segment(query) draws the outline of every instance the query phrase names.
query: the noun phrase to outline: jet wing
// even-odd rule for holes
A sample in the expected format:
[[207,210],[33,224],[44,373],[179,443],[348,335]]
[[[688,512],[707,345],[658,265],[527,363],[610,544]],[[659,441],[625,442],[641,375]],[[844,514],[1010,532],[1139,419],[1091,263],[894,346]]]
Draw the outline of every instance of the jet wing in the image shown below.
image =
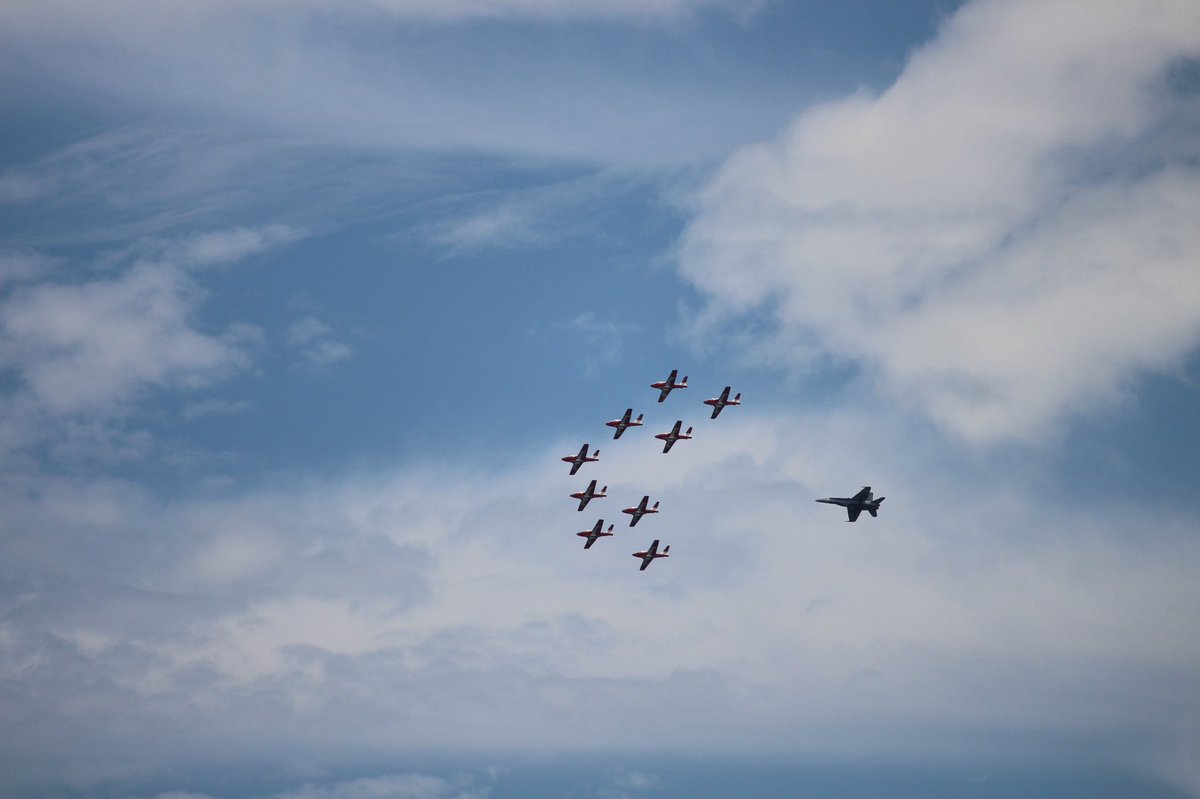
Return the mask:
[[855,522],[859,516],[861,512],[861,508],[851,507],[847,508],[849,522]]
[[869,499],[871,494],[871,486],[865,486],[851,498],[856,501],[865,501]]
[[674,386],[668,385],[660,390],[660,396],[657,401],[660,403],[664,402],[666,398]]
[[672,438],[668,438],[664,440],[664,448],[663,453],[668,453],[677,439]]
[[585,550],[590,548],[595,541],[598,540],[596,536],[589,536],[586,540],[584,548]]

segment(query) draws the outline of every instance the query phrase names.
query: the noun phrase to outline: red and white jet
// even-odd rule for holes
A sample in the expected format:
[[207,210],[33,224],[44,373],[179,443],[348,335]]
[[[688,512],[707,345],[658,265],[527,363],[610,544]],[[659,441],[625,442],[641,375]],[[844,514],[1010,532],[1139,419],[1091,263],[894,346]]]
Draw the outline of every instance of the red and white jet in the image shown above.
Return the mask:
[[693,427],[689,427],[685,433],[680,432],[682,421],[677,419],[671,431],[664,433],[656,434],[655,438],[665,442],[663,453],[668,453],[677,440],[691,440]]
[[614,439],[619,439],[627,428],[635,426],[642,426],[642,421],[644,414],[639,414],[636,420],[631,420],[632,408],[628,408],[624,413],[621,419],[606,422],[607,426],[615,428]]
[[740,392],[736,394],[733,400],[728,399],[731,386],[726,386],[718,398],[704,400],[704,404],[712,406],[712,412],[711,419],[716,419],[725,406],[740,406]]
[[583,463],[598,461],[600,453],[598,449],[593,452],[593,456],[589,458],[588,453],[589,444],[585,443],[581,448],[578,454],[571,456],[564,456],[561,460],[572,464],[569,474],[574,476]]
[[643,515],[658,513],[659,503],[657,500],[651,508],[647,508],[648,499],[648,495],[643,497],[639,504],[635,507],[626,508],[621,512],[632,515],[630,527],[635,526]]
[[578,536],[586,538],[584,549],[589,549],[598,538],[613,535],[614,524],[610,524],[607,531],[601,531],[604,519],[599,519],[591,530],[578,532]]
[[673,389],[683,389],[687,388],[688,376],[683,377],[682,382],[676,383],[676,379],[678,370],[673,369],[666,380],[652,383],[650,387],[660,390],[660,395],[657,402],[662,403]]
[[598,493],[596,490],[597,480],[593,479],[584,491],[572,493],[571,498],[580,500],[577,510],[582,511],[592,499],[601,498],[606,498],[606,494],[607,486],[604,486]]
[[660,541],[656,539],[652,543],[649,549],[645,551],[632,553],[634,557],[638,557],[642,559],[642,563],[639,570],[644,571],[654,559],[669,557],[669,553],[670,545],[666,546],[660,554],[657,550]]

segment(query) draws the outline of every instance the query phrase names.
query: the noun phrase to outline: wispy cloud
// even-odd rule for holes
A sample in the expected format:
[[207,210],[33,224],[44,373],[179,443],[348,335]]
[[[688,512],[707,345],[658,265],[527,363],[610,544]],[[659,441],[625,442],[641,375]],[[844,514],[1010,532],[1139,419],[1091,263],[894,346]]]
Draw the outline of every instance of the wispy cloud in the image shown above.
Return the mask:
[[[110,425],[126,416],[138,403],[160,391],[189,391],[212,387],[248,367],[261,330],[245,323],[232,323],[219,330],[207,329],[197,319],[208,296],[196,268],[234,260],[291,242],[297,234],[291,228],[272,226],[259,230],[244,228],[200,234],[177,241],[155,241],[132,247],[126,256],[95,270],[80,264],[33,255],[4,259],[15,286],[0,300],[0,364],[16,377],[2,397],[13,434],[0,434],[0,443],[10,454],[41,443],[63,458],[102,456],[105,449],[112,450],[100,460],[123,460],[151,446],[144,432],[123,433]],[[232,406],[196,405],[184,412],[189,415],[232,410]],[[48,263],[56,267],[47,275]]]
[[680,272],[707,296],[702,327],[754,319],[748,338],[776,363],[796,365],[827,354],[859,363],[880,389],[965,440],[980,443],[1044,437],[1062,418],[1117,398],[1123,386],[1146,371],[1167,369],[1200,343],[1200,275],[1193,255],[1200,247],[1200,175],[1196,168],[1194,140],[1182,135],[1196,120],[1195,98],[1173,94],[1166,77],[1177,60],[1200,54],[1200,8],[1189,2],[1036,3],[983,1],[969,4],[948,20],[936,40],[915,53],[894,85],[878,96],[866,92],[805,111],[777,140],[744,149],[701,195],[701,209],[681,243]]
[[[597,0],[507,0],[498,3],[379,0],[336,9],[330,3],[204,2],[169,11],[147,0],[82,5],[71,0],[0,6],[0,38],[13,62],[23,64],[49,84],[91,96],[100,91],[120,107],[175,112],[186,95],[189,117],[231,121],[245,130],[373,151],[422,150],[488,152],[616,164],[643,170],[706,159],[744,138],[746,128],[761,131],[764,118],[778,124],[777,86],[761,86],[762,77],[734,59],[713,69],[711,82],[699,91],[687,66],[711,69],[712,63],[673,46],[678,25],[701,12],[725,9],[738,18],[762,4],[719,0]],[[612,46],[560,47],[544,26],[598,21],[611,23],[591,29]],[[12,198],[38,198],[58,185],[49,172],[12,174],[1,184]],[[386,29],[409,43],[393,48],[375,34]],[[650,66],[669,53],[674,62],[668,70]]]
[[252,407],[252,403],[245,401],[218,399],[210,399],[187,403],[182,411],[184,418],[191,419],[220,414],[232,414],[244,412]]
[[351,357],[353,352],[349,346],[336,340],[331,335],[333,328],[311,315],[289,325],[286,331],[287,343],[297,350],[305,363],[313,367],[325,366]]
[[275,795],[270,799],[484,799],[487,794],[486,789],[473,789],[443,778],[410,774],[355,779],[326,785],[313,784],[297,790]]

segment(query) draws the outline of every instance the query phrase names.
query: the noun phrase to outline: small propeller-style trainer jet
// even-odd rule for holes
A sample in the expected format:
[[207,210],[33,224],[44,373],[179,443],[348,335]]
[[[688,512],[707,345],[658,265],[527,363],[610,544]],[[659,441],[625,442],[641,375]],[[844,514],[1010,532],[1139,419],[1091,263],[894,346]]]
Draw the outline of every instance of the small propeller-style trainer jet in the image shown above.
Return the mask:
[[619,439],[628,427],[641,426],[644,414],[639,414],[636,420],[631,420],[632,408],[628,408],[624,413],[621,419],[606,422],[607,426],[615,428],[613,439]]
[[580,500],[577,510],[582,511],[592,499],[605,498],[606,494],[607,486],[604,486],[598,493],[596,490],[597,480],[593,479],[584,491],[572,493],[571,498]]
[[591,530],[582,531],[577,533],[578,536],[586,538],[584,549],[589,549],[598,538],[613,535],[614,524],[610,524],[606,532],[601,530],[604,520],[600,518]]
[[736,394],[733,400],[728,399],[731,386],[726,386],[719,397],[710,399],[704,400],[704,404],[712,406],[712,412],[711,419],[716,419],[722,410],[727,406],[736,406],[741,404],[740,399],[740,392]]
[[654,559],[669,557],[669,553],[670,545],[666,546],[661,553],[658,552],[659,540],[655,539],[652,543],[649,549],[645,551],[633,553],[633,557],[638,557],[642,559],[642,563],[639,570],[644,571]]
[[598,449],[594,451],[592,457],[587,456],[589,444],[585,443],[581,448],[578,454],[573,456],[564,456],[561,460],[572,464],[569,474],[572,475],[576,474],[581,465],[588,462],[595,462],[599,460],[600,453]]
[[689,427],[685,433],[680,432],[682,421],[678,419],[670,432],[657,434],[654,437],[665,442],[663,453],[668,453],[677,440],[691,440],[693,427]]
[[651,508],[647,508],[649,496],[645,495],[637,506],[623,509],[623,513],[632,515],[630,523],[630,527],[635,526],[643,515],[658,513],[659,503],[657,500]]
[[673,369],[668,377],[665,381],[658,381],[650,384],[650,388],[660,389],[660,395],[657,402],[662,403],[673,389],[683,389],[687,388],[688,377],[686,375],[681,382],[677,383],[676,380],[678,370]]
[[849,522],[855,522],[862,511],[866,511],[873,517],[877,517],[877,512],[880,504],[886,497],[873,498],[871,487],[866,486],[852,497],[846,498],[835,497],[816,500],[817,502],[838,505],[847,508]]

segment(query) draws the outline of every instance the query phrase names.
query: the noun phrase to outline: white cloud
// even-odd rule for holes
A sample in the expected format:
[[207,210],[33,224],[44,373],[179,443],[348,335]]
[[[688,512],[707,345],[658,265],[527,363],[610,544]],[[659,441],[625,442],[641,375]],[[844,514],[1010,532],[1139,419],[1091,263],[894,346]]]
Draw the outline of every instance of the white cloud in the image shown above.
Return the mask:
[[1200,7],[1190,2],[1028,2],[980,0],[956,12],[933,42],[915,53],[894,85],[877,97],[864,93],[805,111],[778,140],[747,148],[732,158],[700,198],[699,211],[680,244],[680,272],[706,295],[700,328],[738,324],[765,310],[773,322],[746,324],[740,335],[768,362],[803,366],[824,355],[859,363],[885,394],[899,399],[967,441],[983,442],[1041,437],[1066,414],[1114,400],[1123,386],[1146,371],[1168,369],[1200,342],[1200,226],[1200,172],[1194,168],[1195,144],[1170,126],[1198,113],[1194,98],[1171,95],[1165,73],[1180,57],[1200,55]]
[[216,414],[234,414],[243,412],[252,408],[252,403],[245,401],[214,399],[186,403],[182,412],[184,418],[193,419]]
[[353,351],[349,346],[336,340],[330,335],[333,329],[315,317],[310,315],[289,325],[286,331],[286,337],[289,344],[298,350],[303,361],[310,367],[320,367],[352,357]]
[[[208,298],[197,269],[242,258],[291,241],[297,234],[290,228],[271,226],[261,229],[236,228],[172,241],[143,241],[92,269],[35,255],[0,258],[0,279],[7,275],[14,285],[0,300],[0,365],[11,377],[1,401],[4,412],[0,427],[0,450],[10,457],[40,445],[53,461],[114,463],[141,460],[156,450],[150,433],[123,426],[137,404],[159,391],[189,391],[213,386],[249,366],[252,350],[261,337],[260,329],[240,322],[209,330],[198,319]],[[245,404],[214,400],[186,406],[185,417],[244,409]]]
[[205,266],[230,263],[292,242],[304,236],[301,231],[285,225],[269,225],[258,228],[238,227],[230,230],[214,231],[192,235],[171,244],[166,256],[170,261],[187,266]]
[[106,412],[150,387],[202,387],[246,365],[247,359],[236,340],[199,331],[190,320],[202,296],[199,288],[187,274],[174,266],[138,263],[117,277],[76,284],[41,284],[16,291],[0,308],[0,327],[6,364],[19,369],[28,388],[43,406],[57,413]]
[[25,282],[37,277],[46,275],[58,264],[57,260],[37,253],[13,252],[6,253],[0,252],[0,289],[4,288],[11,283],[15,284]]
[[455,782],[441,778],[414,774],[404,774],[356,779],[327,785],[310,785],[294,791],[275,795],[271,799],[483,799],[487,793],[464,788]]
[[[34,81],[93,98],[98,93],[138,115],[209,121],[222,131],[254,132],[299,143],[350,147],[360,153],[469,151],[606,163],[654,169],[706,159],[779,124],[778,96],[795,90],[767,77],[761,68],[735,59],[716,64],[680,46],[676,31],[697,10],[726,9],[736,16],[752,13],[761,3],[697,0],[566,2],[562,0],[513,0],[509,2],[361,2],[353,4],[218,1],[167,7],[145,0],[120,0],[103,4],[50,0],[35,4],[0,4],[0,40],[25,82]],[[88,162],[72,162],[65,170],[13,171],[0,180],[0,200],[28,201],[52,194]],[[572,37],[586,26],[590,44],[567,47],[544,26],[573,24]],[[694,70],[711,70],[712,80],[697,88]],[[192,160],[213,159],[211,153],[191,153]],[[654,36],[664,43],[660,49],[643,41]],[[162,152],[149,151],[142,156],[153,163]],[[233,197],[202,196],[205,204]],[[638,25],[631,34],[617,26]],[[393,47],[395,37],[410,43]],[[251,159],[242,168],[258,169]]]

